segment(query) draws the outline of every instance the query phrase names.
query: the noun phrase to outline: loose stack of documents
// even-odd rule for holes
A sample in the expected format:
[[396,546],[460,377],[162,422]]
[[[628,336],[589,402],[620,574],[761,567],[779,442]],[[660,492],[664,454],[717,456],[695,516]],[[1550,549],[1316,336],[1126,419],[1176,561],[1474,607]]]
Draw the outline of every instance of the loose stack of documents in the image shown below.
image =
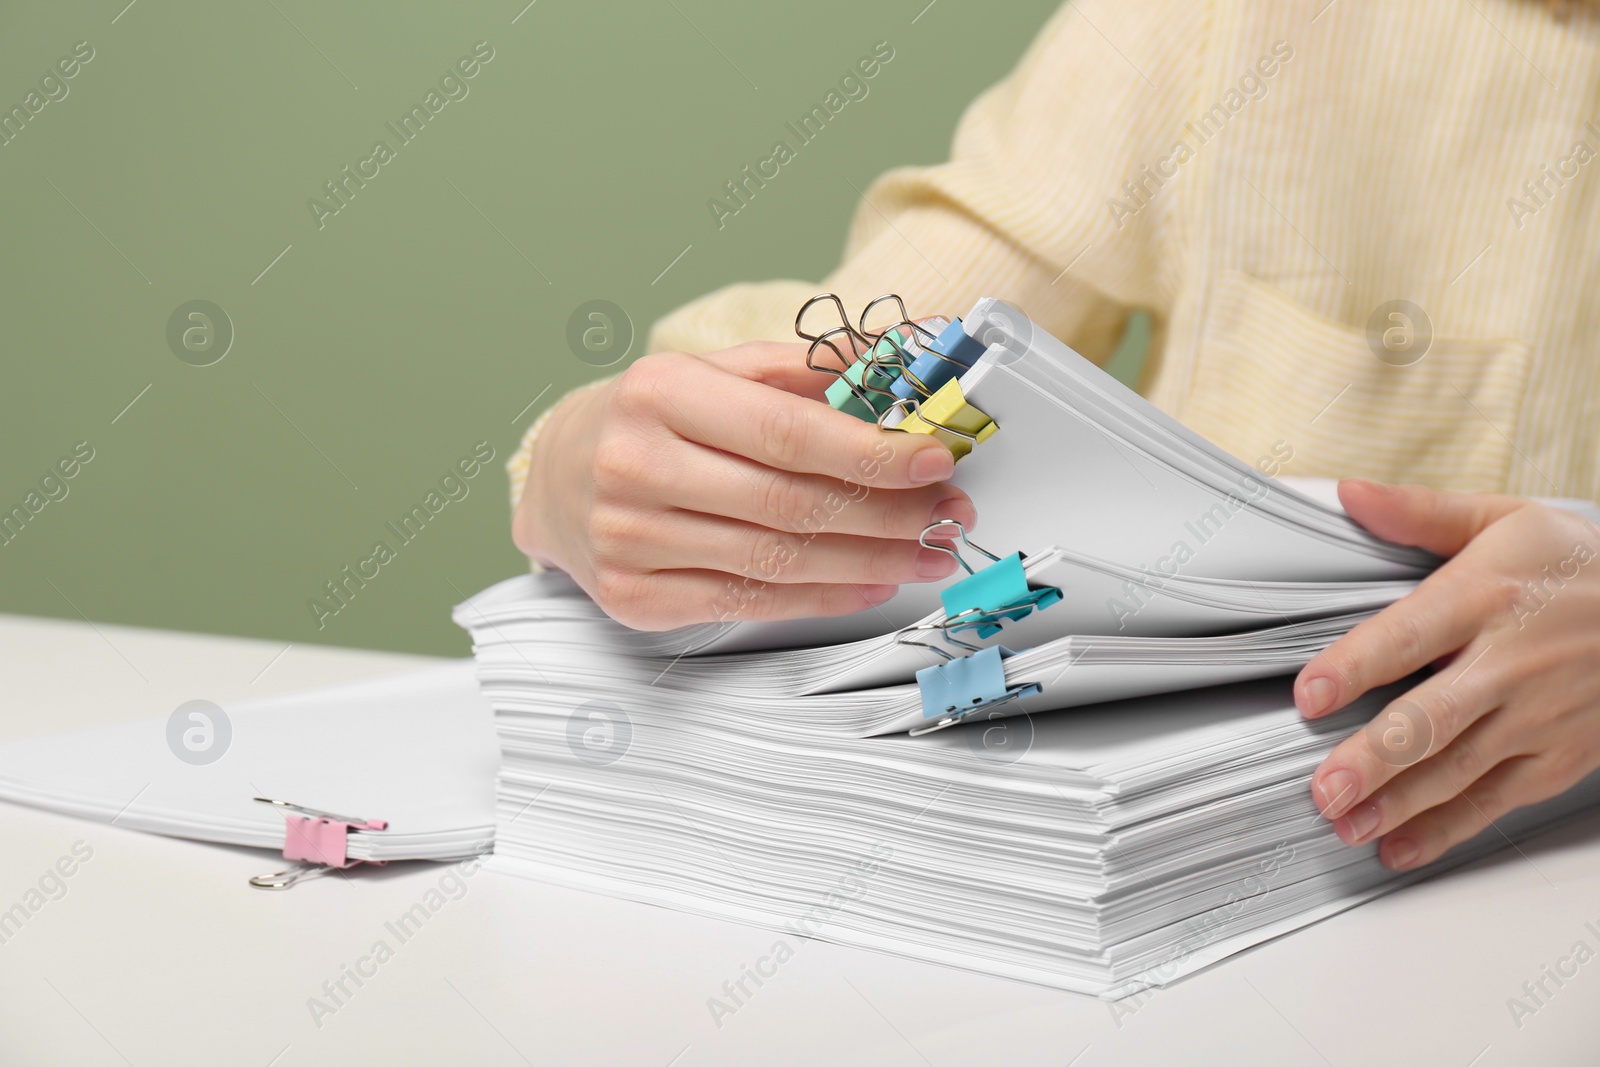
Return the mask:
[[[357,829],[343,838],[343,857],[346,861],[374,863],[419,859],[456,860],[487,852],[493,844],[493,779],[497,762],[487,711],[469,661],[460,661],[410,674],[223,706],[198,700],[178,707],[172,715],[0,743],[0,799],[152,833],[285,852],[297,844],[287,816],[338,812],[351,825],[382,821],[382,831]],[[263,873],[285,865],[270,856],[261,859]]]
[[[1381,867],[1374,846],[1346,848],[1311,803],[1309,775],[1332,748],[1406,688],[1403,682],[1321,722],[1306,722],[1291,702],[1292,675],[1324,646],[1412,589],[1439,561],[1364,533],[1317,487],[1292,487],[1200,440],[1005,305],[987,299],[934,338],[901,326],[893,359],[878,360],[881,330],[830,396],[839,408],[959,444],[956,480],[975,500],[980,526],[945,541],[964,566],[947,582],[905,587],[888,604],[845,618],[757,624],[737,618],[669,633],[635,633],[611,622],[561,574],[516,577],[459,605],[500,737],[496,863],[522,874],[639,900],[1109,997],[1159,984],[1429,873],[1398,875]],[[1598,799],[1592,783],[1506,820],[1431,871],[1483,854]],[[916,369],[921,403],[896,400],[887,383]],[[921,389],[932,353],[958,369]]]

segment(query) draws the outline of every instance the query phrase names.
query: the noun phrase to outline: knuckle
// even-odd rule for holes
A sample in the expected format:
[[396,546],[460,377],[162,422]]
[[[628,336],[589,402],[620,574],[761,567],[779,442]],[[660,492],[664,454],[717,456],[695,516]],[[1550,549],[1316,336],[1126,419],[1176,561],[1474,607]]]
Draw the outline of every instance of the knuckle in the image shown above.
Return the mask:
[[648,449],[632,438],[622,434],[608,433],[596,444],[592,464],[592,473],[597,489],[608,490],[631,484],[640,480],[644,471],[648,469],[650,457]]
[[763,581],[770,576],[777,549],[775,540],[759,532],[739,533],[732,555],[739,575]]
[[1430,719],[1415,701],[1403,697],[1386,706],[1357,736],[1363,742],[1362,755],[1368,758],[1366,766],[1382,779],[1422,761],[1432,752],[1435,732]]
[[586,533],[591,558],[601,564],[614,564],[629,558],[645,536],[645,525],[636,514],[621,508],[599,507],[590,513],[586,527]]
[[747,579],[736,580],[732,574],[720,574],[704,585],[706,610],[704,618],[696,621],[712,621],[725,623],[743,621],[749,618],[748,605],[759,585]]
[[1550,795],[1565,791],[1587,775],[1591,768],[1589,759],[1577,746],[1561,746],[1544,754],[1540,759],[1541,769],[1544,773],[1537,777],[1540,782],[1545,783]]
[[764,480],[758,487],[757,506],[765,524],[775,529],[799,531],[805,528],[805,524],[812,516],[810,505],[810,495],[803,483],[781,472],[773,472],[764,474]]
[[685,362],[695,358],[679,352],[662,352],[642,356],[616,378],[614,395],[617,407],[628,414],[653,410],[661,390],[669,388],[677,375],[681,373]]
[[764,582],[751,581],[743,584],[738,593],[737,618],[746,621],[767,621],[776,617],[779,599]]
[[1450,744],[1443,753],[1444,761],[1443,769],[1445,780],[1452,794],[1457,795],[1463,794],[1480,779],[1485,768],[1478,752],[1470,739],[1462,737]]
[[1425,630],[1421,620],[1412,612],[1400,612],[1391,622],[1386,635],[1387,641],[1391,643],[1401,665],[1404,669],[1415,669],[1424,665],[1427,642]]
[[688,365],[698,363],[697,357],[685,352],[670,350],[648,354],[635,361],[630,367],[630,372],[636,372],[650,384],[659,384],[669,381],[682,374]]
[[602,608],[616,621],[636,629],[654,629],[655,613],[650,609],[651,598],[648,594],[649,576],[626,571],[615,567],[605,567],[595,573],[596,598]]
[[863,577],[865,581],[874,584],[886,584],[897,583],[911,568],[911,553],[915,548],[902,542],[874,539],[874,543],[869,548],[865,562],[866,571]]
[[623,415],[636,416],[643,413],[653,405],[655,397],[654,388],[648,368],[644,362],[652,357],[645,357],[618,376],[612,386],[612,401],[616,410]]
[[1454,738],[1460,740],[1458,736],[1465,727],[1468,708],[1464,692],[1454,685],[1446,685],[1430,692],[1416,702],[1431,727],[1434,739],[1440,743]]
[[748,340],[737,344],[725,350],[726,354],[732,355],[743,361],[755,361],[769,354],[773,347],[773,342],[753,340]]
[[1485,827],[1511,810],[1515,805],[1510,803],[1503,787],[1497,783],[1485,782],[1480,781],[1462,795],[1470,797],[1472,811],[1470,815],[1477,829]]
[[1528,592],[1513,575],[1494,573],[1480,575],[1474,586],[1482,598],[1486,614],[1511,614],[1519,604],[1523,604]]
[[807,445],[807,426],[796,405],[783,402],[775,402],[764,406],[757,416],[755,428],[756,438],[767,460],[785,468],[791,467],[797,458],[805,453]]
[[850,585],[832,585],[824,588],[821,599],[820,612],[829,615],[839,615],[851,613],[862,609],[865,603],[865,598],[857,589]]
[[880,491],[880,505],[869,509],[871,534],[878,537],[911,540],[921,535],[928,526],[935,501],[927,491]]

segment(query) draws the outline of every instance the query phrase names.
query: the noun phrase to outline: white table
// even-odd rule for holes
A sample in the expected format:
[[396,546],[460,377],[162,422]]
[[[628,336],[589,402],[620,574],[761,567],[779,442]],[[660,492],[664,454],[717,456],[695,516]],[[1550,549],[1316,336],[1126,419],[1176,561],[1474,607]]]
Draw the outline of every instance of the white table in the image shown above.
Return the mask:
[[[0,912],[19,900],[80,840],[94,853],[0,950],[0,1064],[118,1065],[583,1064],[694,1067],[707,1064],[1003,1064],[1448,1065],[1600,1063],[1600,957],[1588,960],[1517,1024],[1507,1004],[1582,941],[1599,953],[1600,887],[1600,817],[1321,923],[1122,1005],[816,942],[808,943],[733,1016],[716,1025],[706,1002],[772,943],[772,933],[480,872],[358,988],[318,1027],[307,1004],[435,885],[445,868],[419,863],[314,880],[282,894],[248,889],[245,879],[273,866],[266,854],[156,837],[0,804]],[[430,662],[416,657],[0,616],[0,739],[169,712],[187,699],[234,700],[389,673]]]

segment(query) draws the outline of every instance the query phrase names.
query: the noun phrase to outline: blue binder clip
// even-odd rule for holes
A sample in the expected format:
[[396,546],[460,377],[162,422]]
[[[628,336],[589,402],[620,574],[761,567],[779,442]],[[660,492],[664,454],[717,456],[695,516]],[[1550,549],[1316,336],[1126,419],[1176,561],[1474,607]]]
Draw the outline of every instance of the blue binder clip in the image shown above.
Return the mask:
[[[951,554],[969,575],[940,593],[947,618],[945,626],[951,632],[976,628],[978,638],[987,638],[999,632],[1004,621],[1022,619],[1036,610],[1043,611],[1062,600],[1062,590],[1052,586],[1033,588],[1029,586],[1023,569],[1021,552],[1016,552],[1002,558],[971,542],[967,537],[963,526],[955,520],[942,520],[927,527],[918,539],[922,546]],[[987,557],[993,563],[981,571],[975,571],[955,549],[946,544],[929,544],[929,534],[942,528],[954,530],[963,544]]]
[[[1016,653],[999,645],[977,650],[966,656],[954,657],[941,647],[921,641],[907,640],[903,634],[900,642],[929,648],[946,658],[946,662],[918,670],[916,676],[920,692],[924,720],[933,720],[909,733],[916,736],[954,725],[971,716],[1009,702],[1043,693],[1038,683],[1007,684],[1003,661]],[[946,630],[945,636],[953,642],[969,649],[973,647],[956,640]]]
[[951,379],[971,368],[986,349],[982,343],[967,335],[960,319],[954,319],[938,335],[924,343],[922,353],[909,363],[889,388],[899,399],[909,399],[915,396],[930,397]]

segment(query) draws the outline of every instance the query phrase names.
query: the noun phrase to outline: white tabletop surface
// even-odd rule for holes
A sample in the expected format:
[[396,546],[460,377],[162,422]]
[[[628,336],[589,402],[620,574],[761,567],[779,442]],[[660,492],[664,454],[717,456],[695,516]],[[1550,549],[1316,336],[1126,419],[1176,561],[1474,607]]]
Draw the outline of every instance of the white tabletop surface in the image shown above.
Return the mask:
[[[245,878],[274,866],[267,854],[161,838],[0,803],[0,912],[12,907],[79,842],[93,853],[0,949],[0,1064],[52,1065],[577,1064],[693,1067],[710,1064],[1161,1065],[1596,1064],[1600,1053],[1600,814],[1468,868],[1379,900],[1253,950],[1173,986],[1112,1007],[1094,999],[810,941],[720,1027],[706,1004],[773,942],[774,934],[479,871],[403,945],[384,927],[438,885],[444,867],[415,863],[321,878],[279,894],[249,889]],[[191,698],[224,702],[391,673],[432,662],[423,658],[0,615],[0,740],[169,712]],[[397,948],[333,1013],[315,1020],[307,1002],[383,938]],[[1533,1009],[1513,1017],[1511,997]]]

